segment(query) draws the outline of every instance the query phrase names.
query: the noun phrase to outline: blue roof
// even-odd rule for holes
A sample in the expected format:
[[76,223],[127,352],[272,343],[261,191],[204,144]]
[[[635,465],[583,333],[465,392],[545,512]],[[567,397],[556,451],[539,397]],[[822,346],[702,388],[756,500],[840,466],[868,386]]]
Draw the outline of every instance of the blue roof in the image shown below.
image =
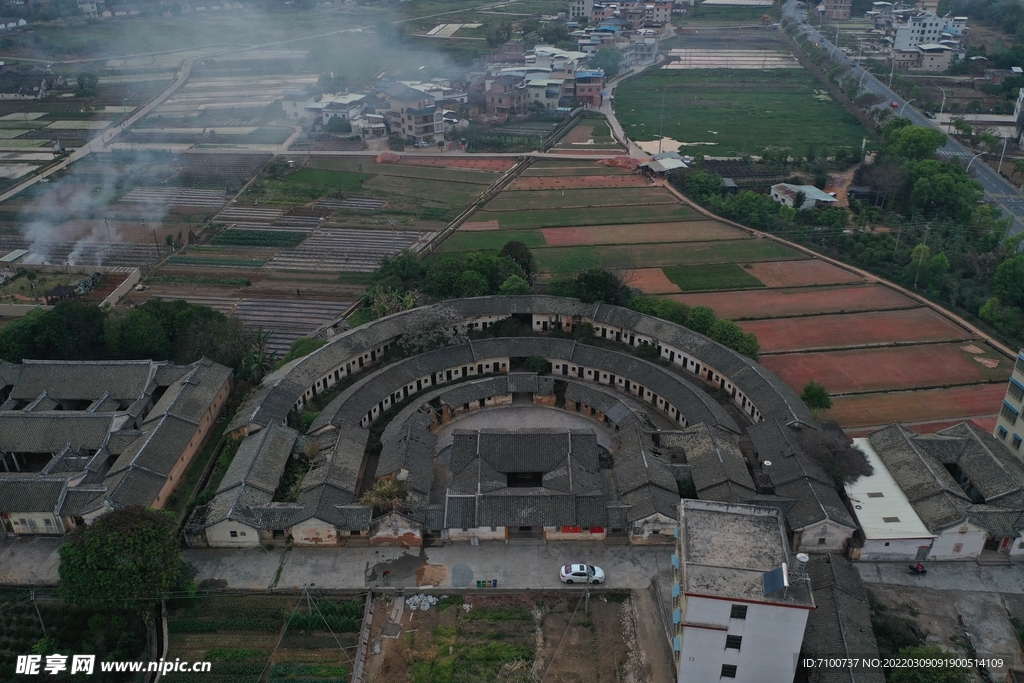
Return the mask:
[[600,68],[595,70],[580,70],[575,73],[575,76],[578,78],[582,77],[585,78],[600,78],[604,77],[604,72]]

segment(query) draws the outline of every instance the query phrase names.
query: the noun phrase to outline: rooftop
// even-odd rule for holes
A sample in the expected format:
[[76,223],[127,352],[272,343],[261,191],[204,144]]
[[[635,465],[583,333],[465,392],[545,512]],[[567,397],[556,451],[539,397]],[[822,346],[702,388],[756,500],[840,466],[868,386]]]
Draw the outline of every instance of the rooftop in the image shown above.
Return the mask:
[[934,537],[918,516],[913,507],[867,438],[856,438],[853,445],[865,454],[874,471],[871,475],[858,478],[855,482],[845,485],[846,492],[854,506],[854,512],[868,540],[915,538],[929,538]]
[[789,589],[765,596],[763,574],[792,563],[788,553],[788,543],[780,511],[774,508],[696,500],[682,500],[680,507],[681,513],[680,546],[686,594],[697,596],[707,596],[805,607],[814,605],[809,587],[797,578],[791,578]]

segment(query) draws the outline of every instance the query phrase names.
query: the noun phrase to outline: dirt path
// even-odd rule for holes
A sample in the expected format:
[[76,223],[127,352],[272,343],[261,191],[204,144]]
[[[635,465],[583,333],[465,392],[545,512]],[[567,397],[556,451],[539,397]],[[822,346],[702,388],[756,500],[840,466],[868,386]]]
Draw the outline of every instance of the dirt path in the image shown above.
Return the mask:
[[644,680],[650,683],[673,683],[677,678],[673,655],[668,641],[652,584],[652,588],[642,591],[633,591],[632,601],[635,611],[637,636],[640,644],[643,662]]

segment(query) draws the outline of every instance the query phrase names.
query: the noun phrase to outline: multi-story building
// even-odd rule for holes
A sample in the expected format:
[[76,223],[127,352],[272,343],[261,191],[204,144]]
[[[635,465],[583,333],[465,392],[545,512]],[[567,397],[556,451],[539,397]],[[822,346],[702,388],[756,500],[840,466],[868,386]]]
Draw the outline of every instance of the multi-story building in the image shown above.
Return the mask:
[[488,114],[494,114],[500,116],[517,115],[525,113],[530,103],[529,95],[526,90],[522,77],[510,75],[504,75],[487,82],[485,93],[486,110]]
[[575,73],[575,97],[592,107],[600,107],[602,103],[602,94],[605,83],[605,75],[602,69],[596,69],[592,70],[580,70]]
[[913,13],[902,13],[902,17],[894,13],[892,31],[893,49],[899,51],[906,51],[911,50],[921,44],[938,43],[946,29],[946,21],[928,12],[915,12]]
[[578,22],[582,20],[589,21],[595,0],[572,0],[569,4],[569,20]]
[[388,102],[387,119],[393,134],[412,139],[416,142],[442,142],[444,137],[443,110],[435,104],[434,97],[420,90],[399,83],[383,91],[382,95]]
[[994,431],[994,435],[1006,444],[1019,457],[1024,458],[1024,449],[1022,449],[1022,438],[1024,438],[1024,423],[1021,418],[1022,407],[1024,407],[1024,350],[1020,350],[1018,354],[999,413]]
[[831,19],[849,19],[851,15],[852,0],[824,0],[824,18]]
[[730,679],[752,683],[792,683],[809,613],[815,609],[814,600],[804,569],[805,556],[794,565],[790,557],[783,516],[779,509],[701,500],[681,500],[679,510],[679,528],[676,554],[672,559],[676,580],[672,593],[677,603],[672,615],[676,630],[673,642],[678,668],[678,682]]

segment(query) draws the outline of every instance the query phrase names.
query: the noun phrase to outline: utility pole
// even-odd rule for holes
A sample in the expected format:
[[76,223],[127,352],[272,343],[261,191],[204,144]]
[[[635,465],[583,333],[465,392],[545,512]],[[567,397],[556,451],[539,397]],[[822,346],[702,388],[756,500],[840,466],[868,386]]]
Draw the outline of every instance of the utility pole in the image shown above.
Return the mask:
[[900,239],[902,228],[902,220],[898,228],[898,231],[896,243],[894,249],[894,257],[896,256]]
[[928,233],[930,232],[930,222],[926,226],[926,230],[924,239],[923,246],[919,260],[919,264],[916,274],[915,272],[914,290],[916,291],[920,272],[923,262],[924,255],[926,250],[927,244]]
[[997,173],[1001,174],[1001,170],[1006,148],[1007,144],[1007,139],[1008,138],[1004,137],[1003,145],[999,163],[997,167]]
[[30,595],[42,628],[45,637],[49,638],[48,637],[47,631],[37,603],[36,602],[36,596],[34,588],[30,590]]

